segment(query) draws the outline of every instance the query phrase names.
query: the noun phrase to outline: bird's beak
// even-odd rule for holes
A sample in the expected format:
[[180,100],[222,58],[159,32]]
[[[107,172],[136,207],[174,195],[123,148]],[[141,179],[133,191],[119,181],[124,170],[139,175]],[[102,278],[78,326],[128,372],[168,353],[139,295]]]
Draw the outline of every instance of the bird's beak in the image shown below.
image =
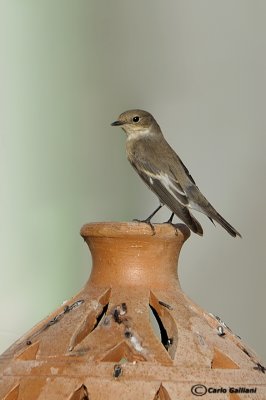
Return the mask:
[[115,120],[112,124],[111,122],[111,126],[119,126],[123,125],[123,122],[119,121],[118,119],[116,122]]

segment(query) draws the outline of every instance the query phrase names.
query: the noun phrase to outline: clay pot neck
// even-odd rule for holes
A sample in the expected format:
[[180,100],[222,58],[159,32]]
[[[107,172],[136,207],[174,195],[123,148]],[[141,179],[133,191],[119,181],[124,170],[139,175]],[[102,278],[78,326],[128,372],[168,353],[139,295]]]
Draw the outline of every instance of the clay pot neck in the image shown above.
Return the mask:
[[126,223],[114,222],[105,223],[93,223],[82,226],[81,234],[88,245],[92,256],[92,271],[89,281],[89,285],[102,286],[145,286],[143,287],[166,289],[178,285],[177,264],[180,251],[183,244],[190,234],[188,228],[184,225],[178,225],[176,232],[173,226],[166,224],[155,224],[155,235],[147,224],[143,223]]

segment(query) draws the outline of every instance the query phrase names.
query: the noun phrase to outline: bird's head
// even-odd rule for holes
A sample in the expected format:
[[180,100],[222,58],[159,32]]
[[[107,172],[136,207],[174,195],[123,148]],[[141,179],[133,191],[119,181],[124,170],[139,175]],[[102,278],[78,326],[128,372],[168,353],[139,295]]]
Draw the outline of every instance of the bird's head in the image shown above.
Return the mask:
[[153,117],[149,112],[143,110],[137,109],[129,110],[124,112],[120,115],[116,121],[111,124],[113,126],[120,126],[125,131],[128,136],[136,136],[145,135],[151,133],[152,131],[156,131],[155,127],[159,127]]

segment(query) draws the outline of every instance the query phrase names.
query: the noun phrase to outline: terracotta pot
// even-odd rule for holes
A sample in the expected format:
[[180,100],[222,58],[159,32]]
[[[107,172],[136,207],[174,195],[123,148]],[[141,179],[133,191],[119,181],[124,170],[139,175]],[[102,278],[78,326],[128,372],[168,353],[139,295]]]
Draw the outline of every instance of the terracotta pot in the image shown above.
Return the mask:
[[[81,233],[91,250],[93,265],[89,280],[81,292],[41,322],[6,351],[0,358],[0,368],[4,378],[0,382],[0,398],[6,400],[35,399],[70,399],[75,400],[126,399],[165,400],[194,399],[204,394],[204,400],[213,399],[266,399],[266,380],[265,369],[255,354],[220,320],[195,305],[180,289],[177,272],[177,263],[180,249],[190,233],[184,225],[178,225],[177,232],[170,224],[155,225],[155,236],[148,225],[135,223],[96,223],[83,226]],[[235,393],[228,390],[235,387]]]

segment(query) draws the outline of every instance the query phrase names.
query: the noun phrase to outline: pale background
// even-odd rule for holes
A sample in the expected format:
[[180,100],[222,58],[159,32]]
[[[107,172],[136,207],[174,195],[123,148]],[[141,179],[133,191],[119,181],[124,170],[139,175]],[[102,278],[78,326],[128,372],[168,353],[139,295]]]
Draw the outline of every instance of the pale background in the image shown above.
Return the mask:
[[[266,146],[265,131],[266,1],[224,0],[145,1],[141,0],[70,1],[0,0],[1,73],[0,196],[0,352],[41,319],[80,289],[88,278],[90,261],[88,251],[79,235],[79,229],[84,223],[94,221],[125,220],[147,216],[157,205],[156,198],[139,179],[126,160],[124,134],[120,129],[110,127],[110,123],[124,110],[137,107],[153,112],[167,138],[186,164],[200,188],[221,213],[242,233],[243,239],[233,239],[219,227],[215,228],[208,219],[197,214],[206,232],[203,238],[192,235],[182,253],[180,261],[180,276],[182,287],[191,298],[209,311],[219,316],[266,360],[265,284],[266,280],[265,251],[265,190]],[[161,222],[170,214],[163,211],[158,217]]]

